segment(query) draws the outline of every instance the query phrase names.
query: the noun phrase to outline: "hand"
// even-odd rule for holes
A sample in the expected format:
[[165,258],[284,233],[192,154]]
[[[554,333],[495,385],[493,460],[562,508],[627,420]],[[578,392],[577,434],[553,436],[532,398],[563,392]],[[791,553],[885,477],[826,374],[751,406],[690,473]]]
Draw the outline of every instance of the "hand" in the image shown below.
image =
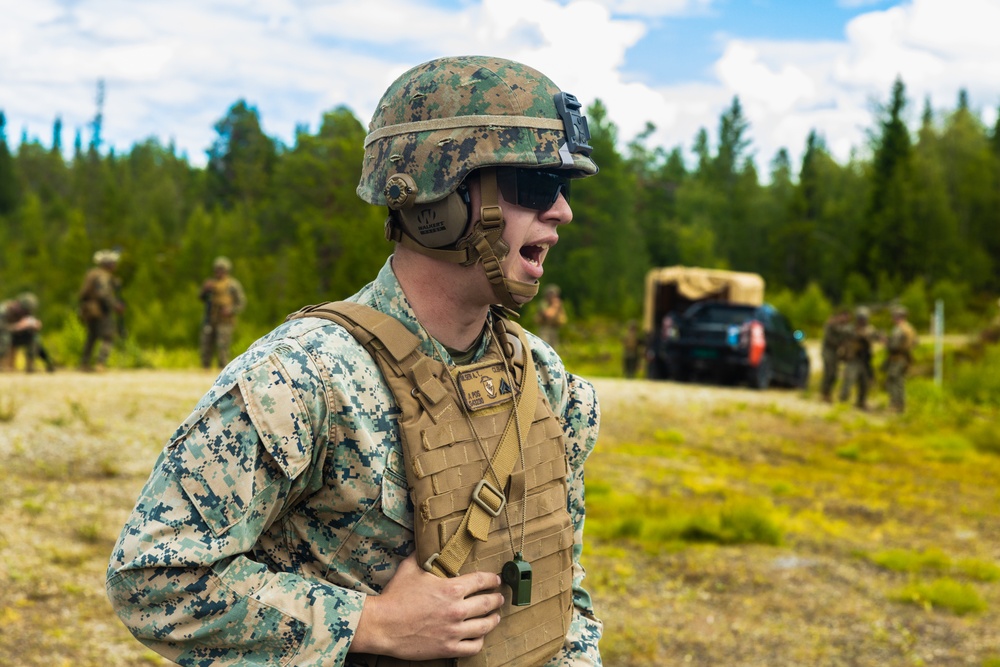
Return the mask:
[[407,660],[423,660],[474,656],[482,650],[485,636],[500,623],[499,611],[504,602],[503,595],[497,591],[501,584],[500,577],[494,573],[477,572],[446,579],[438,577],[423,570],[417,563],[415,554],[411,554],[401,564],[381,594],[367,596],[351,648],[352,652],[391,656]]
[[26,316],[20,320],[11,327],[11,330],[16,332],[31,331],[40,331],[42,324],[38,319],[32,316]]

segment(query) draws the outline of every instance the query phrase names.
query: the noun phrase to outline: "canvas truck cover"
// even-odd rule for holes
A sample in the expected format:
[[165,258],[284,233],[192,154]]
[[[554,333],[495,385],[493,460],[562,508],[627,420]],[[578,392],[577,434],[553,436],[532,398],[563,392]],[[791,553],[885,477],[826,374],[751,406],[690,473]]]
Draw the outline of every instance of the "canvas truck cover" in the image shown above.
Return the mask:
[[760,275],[753,273],[679,266],[652,269],[647,273],[645,293],[643,327],[647,333],[652,331],[666,314],[683,312],[690,304],[708,299],[755,306],[763,303],[765,282]]

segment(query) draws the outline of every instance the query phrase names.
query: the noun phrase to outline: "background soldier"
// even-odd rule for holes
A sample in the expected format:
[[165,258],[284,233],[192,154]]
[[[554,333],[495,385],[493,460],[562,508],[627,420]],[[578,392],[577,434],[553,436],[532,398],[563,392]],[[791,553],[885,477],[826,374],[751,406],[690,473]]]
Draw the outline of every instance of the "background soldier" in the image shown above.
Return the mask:
[[823,366],[823,373],[821,383],[821,392],[823,400],[827,402],[832,402],[832,395],[838,378],[841,362],[844,356],[843,346],[847,339],[849,334],[851,315],[846,309],[839,309],[829,317],[824,326],[821,350]]
[[6,330],[4,341],[0,346],[5,351],[0,362],[5,369],[15,368],[16,353],[19,348],[25,351],[25,370],[30,373],[34,371],[36,358],[41,358],[49,372],[55,371],[54,363],[41,343],[40,334],[42,323],[37,317],[38,299],[32,292],[22,292],[17,298],[5,302],[0,308],[0,327]]
[[544,301],[536,314],[537,334],[554,348],[558,348],[560,340],[560,329],[567,323],[567,317],[558,285],[548,285],[544,292]]
[[375,279],[346,301],[303,309],[232,361],[167,444],[112,552],[107,592],[122,621],[144,643],[181,664],[370,666],[433,665],[598,665],[601,629],[583,582],[584,461],[595,445],[600,415],[594,387],[568,371],[553,349],[506,316],[535,297],[547,255],[572,217],[568,196],[570,180],[597,173],[580,102],[531,67],[503,59],[471,56],[433,60],[403,73],[382,96],[369,127],[358,194],[369,203],[390,209],[385,229],[395,248]]
[[638,323],[634,320],[630,320],[627,325],[626,332],[622,339],[623,347],[623,370],[626,378],[634,378],[637,371],[640,358],[643,356],[642,346],[642,339],[638,330]]
[[890,408],[896,412],[903,412],[905,405],[905,380],[908,369],[912,361],[912,352],[917,344],[917,335],[913,327],[907,320],[907,311],[904,306],[898,305],[892,308],[891,313],[893,321],[893,326],[886,342],[887,357],[885,366],[886,372],[886,387],[890,400]]
[[205,304],[204,315],[200,337],[200,355],[203,368],[210,369],[214,355],[217,359],[220,367],[224,367],[229,363],[231,346],[235,329],[237,315],[245,309],[246,299],[244,291],[239,281],[231,276],[232,264],[228,258],[220,256],[213,261],[214,276],[203,283],[200,296]]
[[[80,369],[86,371],[101,371],[105,370],[117,330],[117,318],[124,310],[124,305],[118,297],[119,281],[114,273],[120,257],[119,252],[112,250],[99,250],[94,255],[93,259],[95,266],[86,274],[79,292],[79,316],[86,329],[86,338],[82,353]],[[99,341],[100,345],[97,355],[96,365],[92,364],[94,347]]]
[[11,300],[0,301],[0,372],[12,369],[8,365],[10,357],[11,343],[11,334],[7,320],[8,318],[7,312],[12,304]]
[[843,382],[841,386],[840,401],[845,402],[849,400],[852,390],[856,387],[857,394],[855,404],[859,409],[867,410],[867,396],[873,378],[872,359],[873,345],[883,337],[869,322],[870,310],[862,305],[856,309],[854,323],[847,328],[845,341],[843,345],[845,366]]

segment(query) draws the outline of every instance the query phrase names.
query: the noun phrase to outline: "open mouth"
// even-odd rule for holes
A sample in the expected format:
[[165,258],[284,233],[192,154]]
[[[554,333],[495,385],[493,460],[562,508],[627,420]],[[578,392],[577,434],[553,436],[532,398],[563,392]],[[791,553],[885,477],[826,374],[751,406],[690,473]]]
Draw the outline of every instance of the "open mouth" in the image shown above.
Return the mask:
[[520,254],[529,264],[540,267],[542,263],[545,253],[549,249],[549,244],[541,244],[537,245],[526,245],[521,247]]

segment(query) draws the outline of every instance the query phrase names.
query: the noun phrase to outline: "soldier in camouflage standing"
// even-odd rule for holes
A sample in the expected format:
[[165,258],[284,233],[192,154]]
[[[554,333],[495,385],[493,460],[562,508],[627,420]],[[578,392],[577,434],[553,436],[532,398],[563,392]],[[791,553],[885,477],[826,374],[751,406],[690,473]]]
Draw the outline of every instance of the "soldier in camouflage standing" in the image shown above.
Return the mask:
[[[124,311],[124,304],[118,296],[120,286],[118,277],[114,274],[120,258],[120,253],[113,250],[99,250],[94,255],[93,259],[95,266],[89,270],[84,279],[78,295],[78,314],[86,329],[86,337],[82,353],[80,368],[85,371],[104,371],[118,330],[116,318]],[[94,347],[100,342],[95,365],[93,361]]]
[[558,285],[548,285],[544,292],[544,300],[535,316],[538,327],[538,335],[554,348],[559,349],[560,331],[567,321],[567,316]]
[[825,402],[832,402],[833,391],[837,381],[844,352],[843,346],[847,339],[850,327],[850,313],[846,310],[841,309],[832,314],[824,325],[821,348],[823,367],[823,373],[821,383],[821,395]]
[[855,406],[863,410],[867,410],[867,396],[873,378],[872,357],[874,344],[881,340],[882,336],[870,323],[870,310],[862,305],[856,309],[853,324],[848,326],[845,340],[843,344],[845,368],[839,399],[842,403],[848,401],[852,392],[856,388]]
[[205,304],[204,316],[200,337],[200,357],[203,368],[208,369],[212,366],[213,357],[217,358],[220,367],[224,367],[229,363],[231,346],[235,329],[237,315],[245,308],[246,300],[243,288],[239,281],[231,276],[232,264],[228,258],[219,256],[213,262],[213,277],[206,280],[201,287],[200,298]]
[[233,360],[169,441],[112,553],[107,584],[110,600],[128,629],[147,645],[180,664],[335,666],[601,665],[598,643],[602,626],[583,587],[584,461],[594,446],[600,417],[593,385],[569,373],[552,347],[507,318],[536,295],[547,255],[572,217],[568,198],[571,180],[597,173],[581,104],[538,71],[510,60],[472,56],[433,60],[403,73],[385,92],[369,125],[358,193],[366,202],[388,208],[386,232],[395,249],[373,282],[345,301],[304,308]]
[[917,335],[913,327],[907,320],[907,310],[904,306],[898,305],[891,309],[893,326],[886,341],[886,388],[890,401],[890,409],[901,414],[905,408],[905,380],[907,372],[912,361],[912,353],[917,344]]

